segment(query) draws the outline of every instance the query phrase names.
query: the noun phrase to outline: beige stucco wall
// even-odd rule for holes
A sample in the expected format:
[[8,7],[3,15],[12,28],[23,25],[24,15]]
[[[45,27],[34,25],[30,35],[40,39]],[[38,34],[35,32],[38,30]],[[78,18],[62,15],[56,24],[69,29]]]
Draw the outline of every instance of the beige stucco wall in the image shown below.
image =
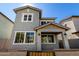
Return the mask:
[[[74,22],[71,17],[70,19],[68,19],[61,23],[61,24],[65,26],[66,23],[67,25],[67,27],[71,28],[67,31],[66,31],[68,39],[73,39],[78,38],[78,36],[74,34],[71,33],[76,32],[76,27],[75,29],[76,25],[75,27]],[[78,26],[77,25],[77,27],[78,27]]]
[[79,17],[74,17],[72,18],[76,31],[79,31]]
[[4,16],[0,14],[0,48],[7,48],[7,47],[9,44],[9,42],[11,35],[13,27],[14,24],[5,17]]

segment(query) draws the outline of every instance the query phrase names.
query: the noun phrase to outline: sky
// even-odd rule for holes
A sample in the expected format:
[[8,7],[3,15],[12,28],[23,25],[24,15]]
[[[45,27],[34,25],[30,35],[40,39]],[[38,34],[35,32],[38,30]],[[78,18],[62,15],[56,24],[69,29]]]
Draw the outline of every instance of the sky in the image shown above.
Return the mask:
[[57,19],[55,20],[57,23],[61,21],[63,19],[73,15],[79,15],[79,3],[36,3],[38,4],[34,3],[36,4],[32,3],[34,4],[30,3],[26,4],[28,3],[0,3],[0,12],[1,12],[11,19],[13,21],[15,21],[16,14],[15,13],[13,10],[13,9],[27,5],[32,5],[30,6],[36,7],[42,10],[42,17],[57,17]]

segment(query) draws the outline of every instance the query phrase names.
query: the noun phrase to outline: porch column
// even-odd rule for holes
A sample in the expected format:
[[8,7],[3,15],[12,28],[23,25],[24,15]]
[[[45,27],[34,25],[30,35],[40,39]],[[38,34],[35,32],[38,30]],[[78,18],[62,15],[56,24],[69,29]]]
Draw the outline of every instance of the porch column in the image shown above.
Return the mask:
[[39,51],[41,51],[41,32],[39,31],[38,30],[36,35],[37,35],[36,43],[37,42],[36,46],[36,50]]
[[65,36],[65,32],[62,32],[62,38],[65,50],[66,49],[70,49],[68,39],[66,35]]

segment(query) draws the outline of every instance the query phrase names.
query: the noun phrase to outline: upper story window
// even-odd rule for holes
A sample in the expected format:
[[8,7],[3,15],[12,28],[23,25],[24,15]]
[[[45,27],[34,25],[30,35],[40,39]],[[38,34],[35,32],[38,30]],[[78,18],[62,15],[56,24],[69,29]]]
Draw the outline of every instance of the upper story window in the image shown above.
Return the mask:
[[23,13],[22,17],[23,15],[22,19],[22,22],[32,22],[33,20],[33,13]]
[[42,25],[46,24],[46,22],[44,21],[42,21],[41,24]]
[[31,21],[32,19],[32,15],[28,15],[28,21]]
[[47,23],[50,23],[48,20]]
[[65,27],[67,27],[67,24],[65,24]]
[[41,21],[41,25],[43,25],[51,22],[47,21]]
[[24,15],[24,21],[27,21],[27,15]]

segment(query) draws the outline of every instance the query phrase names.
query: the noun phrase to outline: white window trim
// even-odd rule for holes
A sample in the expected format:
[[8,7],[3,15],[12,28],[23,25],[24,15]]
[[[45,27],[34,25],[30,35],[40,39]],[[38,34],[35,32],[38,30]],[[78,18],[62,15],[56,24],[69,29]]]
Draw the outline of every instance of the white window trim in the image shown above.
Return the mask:
[[[56,44],[55,34],[49,34],[54,36],[54,42],[52,43],[47,43],[49,42],[45,43],[40,43],[43,44]],[[42,35],[43,35],[43,34],[42,33]],[[45,35],[46,35],[46,34],[45,33]],[[47,40],[48,40],[48,39],[47,38]]]
[[41,22],[46,22],[47,25],[47,22],[51,22],[49,21],[40,21],[40,26],[41,24]]
[[[22,13],[22,21],[20,22],[33,22],[33,13]],[[24,15],[28,15],[32,15],[32,17],[31,21],[28,21],[28,16],[27,17],[27,21],[24,21]]]
[[[36,36],[35,31],[15,31],[14,34],[13,46],[14,45],[26,45],[35,44],[35,38]],[[25,38],[26,32],[34,32],[34,42],[32,43],[25,43]],[[24,32],[24,42],[22,43],[15,43],[15,39],[16,35],[17,32]]]
[[27,12],[29,12],[29,9],[27,9]]

